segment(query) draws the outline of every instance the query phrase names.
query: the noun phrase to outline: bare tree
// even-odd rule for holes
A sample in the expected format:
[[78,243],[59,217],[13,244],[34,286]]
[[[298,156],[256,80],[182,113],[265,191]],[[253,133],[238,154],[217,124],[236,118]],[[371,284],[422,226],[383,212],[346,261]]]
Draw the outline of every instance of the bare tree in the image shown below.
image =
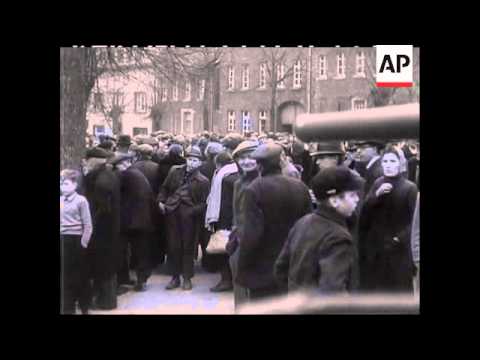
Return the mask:
[[[113,74],[136,80],[133,70],[150,71],[157,76],[161,76],[172,83],[180,78],[185,78],[199,76],[205,76],[210,73],[211,69],[218,65],[222,49],[212,48],[168,48],[164,47],[156,48],[81,48],[60,48],[60,148],[61,168],[79,166],[85,147],[85,139],[87,126],[86,113],[92,90],[102,74]],[[101,110],[114,127],[118,129],[122,110],[118,105],[109,106],[101,103]]]
[[[279,86],[284,83],[287,79],[291,78],[294,72],[294,66],[297,61],[301,60],[301,52],[296,49],[292,54],[292,50],[285,48],[270,48],[262,48],[262,53],[263,55],[262,60],[266,65],[267,78],[266,79],[267,84],[271,91],[270,102],[270,108],[271,128],[275,132],[277,132],[277,116],[276,112],[277,102],[277,94]],[[283,74],[278,72],[282,66],[284,69]]]

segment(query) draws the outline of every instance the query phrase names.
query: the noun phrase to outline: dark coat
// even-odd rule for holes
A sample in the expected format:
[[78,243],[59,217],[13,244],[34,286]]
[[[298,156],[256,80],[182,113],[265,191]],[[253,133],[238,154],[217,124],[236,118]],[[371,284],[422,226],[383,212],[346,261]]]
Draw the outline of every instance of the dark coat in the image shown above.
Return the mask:
[[206,159],[199,168],[199,170],[211,183],[215,170],[216,170],[216,166],[213,159]]
[[171,168],[174,166],[185,165],[186,161],[183,157],[173,154],[169,153],[168,155],[159,162],[159,167],[158,169],[159,173],[159,177],[158,179],[159,183],[159,187],[156,191],[156,194],[158,194],[160,188],[164,182]]
[[146,177],[136,168],[131,167],[118,175],[121,181],[121,228],[122,232],[129,231],[134,231],[151,232],[153,229],[153,218],[152,214],[154,202],[153,193]]
[[151,160],[141,160],[134,163],[131,167],[138,169],[147,179],[150,185],[152,190],[155,197],[157,196],[161,184],[160,181],[159,165]]
[[228,252],[231,256],[235,252],[237,248],[239,243],[238,234],[238,227],[245,222],[244,217],[245,219],[244,204],[244,196],[245,190],[259,175],[257,170],[244,174],[240,174],[239,178],[235,181],[234,185],[233,196],[233,207],[232,232],[226,247]]
[[[413,267],[410,248],[410,241],[411,227],[417,195],[417,186],[403,177],[389,178],[383,176],[376,180],[366,198],[362,210],[359,227],[360,282],[361,288],[367,290],[393,291],[398,290],[408,291],[412,289]],[[377,197],[375,193],[380,186],[387,181],[393,185],[393,189],[391,193]],[[399,241],[392,240],[397,236]]]
[[120,181],[114,172],[104,164],[101,167],[89,173],[84,179],[85,195],[89,203],[92,220],[93,230],[92,236],[88,247],[89,261],[93,277],[99,279],[108,279],[117,272],[120,262]]
[[[189,215],[193,216],[195,220],[194,240],[196,243],[200,241],[200,237],[204,226],[205,213],[207,205],[206,200],[208,196],[210,188],[210,181],[197,170],[192,176],[190,190],[190,192],[194,206],[189,210]],[[157,203],[162,202],[168,206],[171,202],[172,196],[181,185],[186,171],[186,165],[172,167],[172,168],[160,189],[157,199]]]
[[378,178],[383,176],[383,168],[381,165],[381,158],[379,158],[367,169],[365,169],[365,177],[364,175],[365,183],[364,190],[365,194],[368,194],[373,184]]
[[244,223],[240,225],[238,232],[239,243],[238,273],[235,282],[244,287],[254,289],[274,287],[277,285],[273,274],[273,266],[281,250],[290,230],[298,219],[311,211],[311,201],[308,189],[302,181],[281,175],[279,170],[264,174],[256,179],[246,188],[244,196]]
[[349,292],[352,286],[352,279],[354,268],[354,246],[351,235],[348,230],[345,219],[332,208],[322,205],[314,213],[306,215],[299,220],[290,232],[287,240],[274,266],[274,274],[282,287],[288,286],[288,290],[292,292],[303,288],[314,288],[323,293],[340,292]]

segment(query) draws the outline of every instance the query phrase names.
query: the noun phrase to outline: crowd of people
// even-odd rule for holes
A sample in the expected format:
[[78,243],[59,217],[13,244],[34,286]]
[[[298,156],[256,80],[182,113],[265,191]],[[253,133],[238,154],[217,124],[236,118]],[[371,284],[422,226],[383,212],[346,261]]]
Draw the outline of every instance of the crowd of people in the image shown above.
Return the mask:
[[[194,285],[194,262],[201,256],[201,266],[209,272],[219,274],[219,282],[209,290],[215,292],[233,291],[235,307],[245,303],[304,289],[314,290],[320,294],[348,294],[364,292],[418,292],[419,270],[419,172],[420,147],[417,141],[386,142],[381,140],[339,141],[304,143],[289,133],[232,133],[222,136],[205,131],[194,136],[175,135],[161,131],[146,136],[88,137],[85,157],[76,169],[63,169],[60,174],[60,231],[62,251],[62,314],[74,314],[77,308],[86,315],[90,309],[116,309],[117,297],[129,291],[148,291],[148,282],[153,270],[165,265],[172,277],[165,289],[191,290]],[[224,241],[221,251],[209,251],[214,237]]]

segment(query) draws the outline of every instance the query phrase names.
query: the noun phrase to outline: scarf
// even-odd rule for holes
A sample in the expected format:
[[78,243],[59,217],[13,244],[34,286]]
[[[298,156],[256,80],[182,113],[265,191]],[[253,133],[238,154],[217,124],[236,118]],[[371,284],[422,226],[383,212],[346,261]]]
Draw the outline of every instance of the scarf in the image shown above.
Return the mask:
[[210,224],[217,222],[219,218],[220,214],[221,200],[222,188],[222,184],[223,178],[231,174],[239,172],[236,163],[232,163],[226,165],[220,169],[215,171],[214,175],[212,179],[212,183],[209,195],[207,199],[207,207],[205,221],[205,226],[208,230],[213,231],[213,228]]

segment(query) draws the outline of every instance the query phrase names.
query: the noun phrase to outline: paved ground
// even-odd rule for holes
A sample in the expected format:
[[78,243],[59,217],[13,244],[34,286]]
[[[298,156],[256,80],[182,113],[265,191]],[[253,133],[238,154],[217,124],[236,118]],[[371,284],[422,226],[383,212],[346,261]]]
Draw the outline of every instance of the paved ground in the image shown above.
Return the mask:
[[117,309],[108,311],[93,310],[89,312],[93,315],[98,314],[110,314],[114,315],[125,314],[149,314],[162,315],[167,314],[171,315],[178,314],[234,314],[233,292],[213,293],[209,291],[209,288],[214,286],[220,279],[220,275],[205,272],[197,262],[195,265],[195,276],[192,280],[193,288],[191,291],[185,291],[180,288],[166,291],[165,287],[172,278],[164,272],[162,267],[153,273],[148,282],[146,292],[137,292],[131,291],[118,297],[118,305]]

